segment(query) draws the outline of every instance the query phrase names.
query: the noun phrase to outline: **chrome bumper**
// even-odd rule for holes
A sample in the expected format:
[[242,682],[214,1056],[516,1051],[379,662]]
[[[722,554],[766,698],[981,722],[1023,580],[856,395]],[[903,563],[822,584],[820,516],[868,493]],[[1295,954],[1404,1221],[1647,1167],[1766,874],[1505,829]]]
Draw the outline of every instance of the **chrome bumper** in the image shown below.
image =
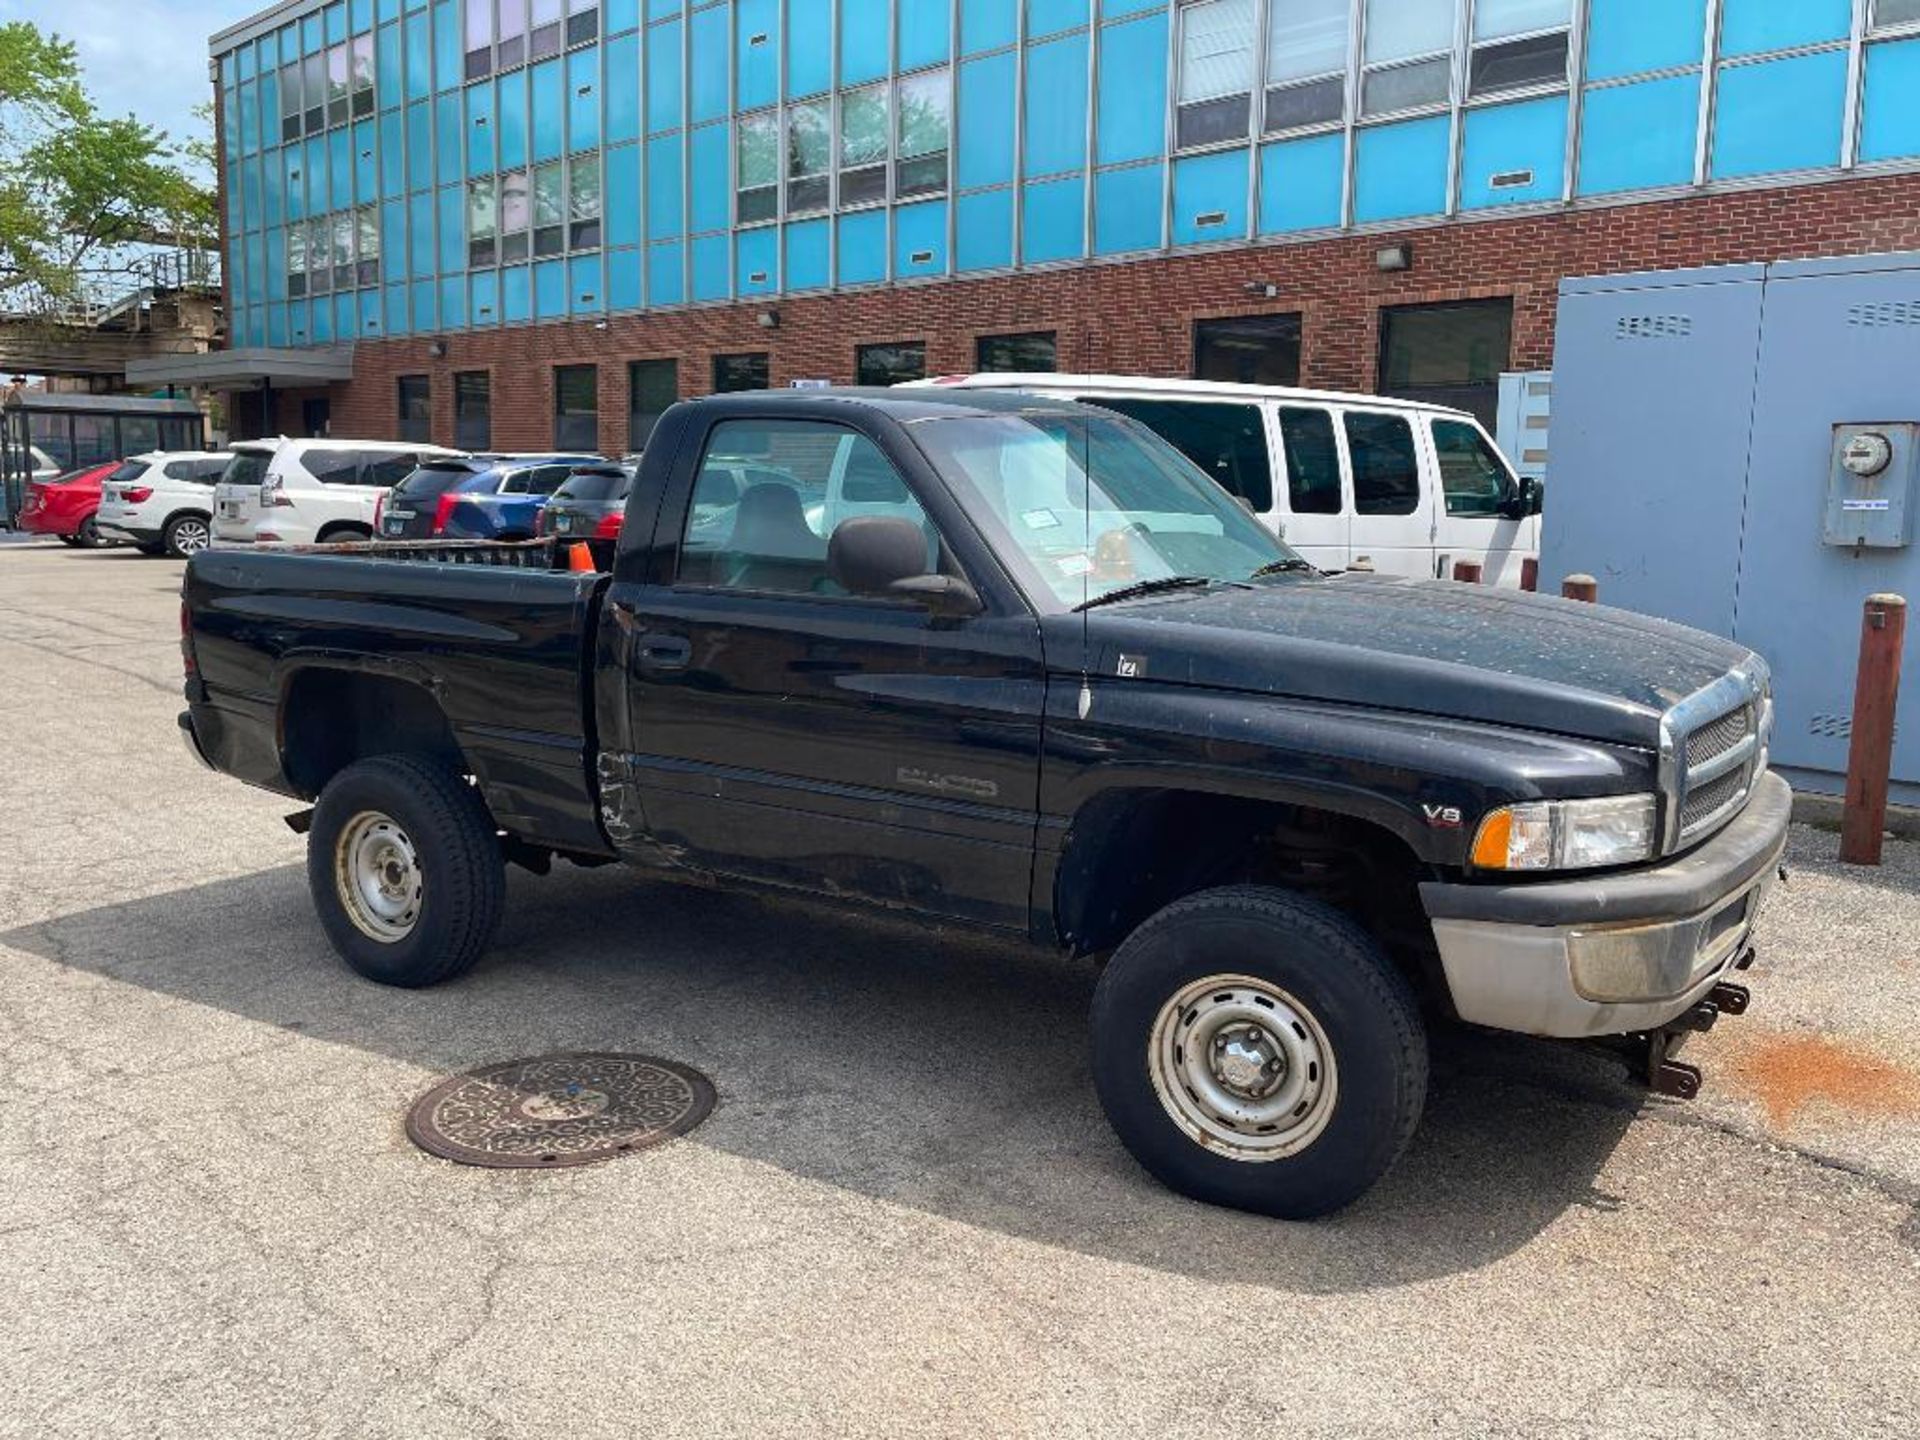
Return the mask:
[[1583,1038],[1655,1029],[1685,1013],[1709,993],[1741,956],[1786,844],[1792,791],[1771,772],[1758,779],[1746,809],[1716,835],[1689,853],[1655,867],[1588,879],[1517,885],[1424,884],[1421,888],[1456,1011],[1470,1023],[1542,1036]]

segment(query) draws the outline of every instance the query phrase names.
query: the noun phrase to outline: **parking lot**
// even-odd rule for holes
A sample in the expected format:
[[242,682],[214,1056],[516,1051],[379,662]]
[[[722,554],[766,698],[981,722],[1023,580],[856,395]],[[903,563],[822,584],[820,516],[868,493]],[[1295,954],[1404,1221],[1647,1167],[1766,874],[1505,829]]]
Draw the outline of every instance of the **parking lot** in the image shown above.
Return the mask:
[[[1920,846],[1894,842],[1878,872],[1838,867],[1834,834],[1796,826],[1790,880],[1763,921],[1754,1009],[1691,1045],[1708,1085],[1692,1105],[1647,1097],[1604,1056],[1518,1040],[1439,1033],[1426,1120],[1402,1165],[1366,1200],[1333,1220],[1296,1226],[1207,1208],[1156,1187],[1109,1135],[1087,1077],[1088,969],[971,939],[562,866],[544,881],[515,870],[499,945],[471,976],[435,991],[393,992],[357,979],[334,958],[311,917],[291,804],[198,769],[179,746],[178,563],[46,544],[0,546],[0,1237],[0,1434],[28,1436],[955,1435],[1901,1435],[1920,1430]],[[405,1106],[442,1073],[521,1055],[590,1048],[640,1051],[695,1065],[718,1086],[719,1108],[690,1138],[604,1165],[541,1173],[468,1169],[420,1154],[401,1131]]]

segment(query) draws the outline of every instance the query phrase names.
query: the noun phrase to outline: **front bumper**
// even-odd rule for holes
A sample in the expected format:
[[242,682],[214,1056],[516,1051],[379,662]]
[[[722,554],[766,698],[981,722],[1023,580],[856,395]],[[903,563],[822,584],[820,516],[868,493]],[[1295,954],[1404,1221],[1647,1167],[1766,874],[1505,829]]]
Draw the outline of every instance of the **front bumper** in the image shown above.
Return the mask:
[[1500,885],[1422,884],[1421,889],[1455,1007],[1462,1019],[1484,1026],[1543,1036],[1583,1038],[1656,1029],[1688,1011],[1711,991],[1740,957],[1786,844],[1792,797],[1787,783],[1769,772],[1756,783],[1746,808],[1717,834],[1688,853],[1657,866],[1583,879]]

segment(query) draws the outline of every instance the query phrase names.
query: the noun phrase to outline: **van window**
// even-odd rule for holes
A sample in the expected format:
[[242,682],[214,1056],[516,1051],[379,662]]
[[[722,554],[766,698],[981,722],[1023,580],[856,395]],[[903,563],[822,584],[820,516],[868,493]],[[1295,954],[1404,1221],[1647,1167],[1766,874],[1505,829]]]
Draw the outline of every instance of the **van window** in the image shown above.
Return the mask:
[[1290,510],[1295,515],[1338,514],[1342,508],[1340,465],[1331,413],[1318,409],[1283,407],[1280,412],[1282,444],[1287,468]]
[[1476,427],[1458,420],[1434,420],[1433,435],[1447,515],[1463,517],[1498,517],[1502,505],[1513,492],[1514,482],[1502,458]]
[[1086,397],[1085,402],[1137,419],[1165,439],[1231,494],[1245,500],[1256,513],[1265,514],[1273,508],[1272,480],[1261,414],[1257,406],[1138,398]]
[[1411,515],[1418,509],[1420,494],[1418,461],[1412,429],[1406,418],[1398,415],[1351,411],[1344,416],[1352,467],[1356,515]]

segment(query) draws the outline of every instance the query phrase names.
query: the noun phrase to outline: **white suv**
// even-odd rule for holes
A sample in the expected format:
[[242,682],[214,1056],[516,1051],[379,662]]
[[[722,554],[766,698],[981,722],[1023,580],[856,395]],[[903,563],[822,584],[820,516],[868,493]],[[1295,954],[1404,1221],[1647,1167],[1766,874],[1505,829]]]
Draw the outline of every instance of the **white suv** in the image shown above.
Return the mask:
[[128,458],[104,480],[96,524],[103,537],[130,542],[146,554],[166,553],[181,558],[207,546],[211,535],[214,486],[232,457],[216,452],[152,452]]
[[281,439],[235,442],[232,459],[214,490],[214,541],[225,544],[280,541],[306,543],[371,539],[377,499],[425,459],[459,453],[422,443],[319,439]]

